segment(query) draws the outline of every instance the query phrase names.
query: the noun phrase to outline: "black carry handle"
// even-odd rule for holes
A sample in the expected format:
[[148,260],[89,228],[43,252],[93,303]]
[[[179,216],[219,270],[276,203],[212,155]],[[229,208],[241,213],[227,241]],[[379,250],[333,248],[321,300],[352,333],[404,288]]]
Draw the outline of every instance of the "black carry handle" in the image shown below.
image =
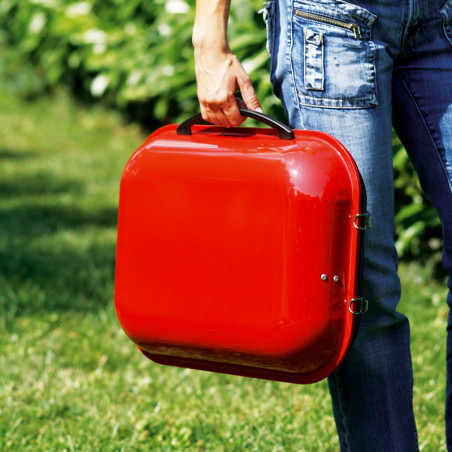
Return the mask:
[[[281,140],[294,140],[294,132],[292,128],[281,122],[262,113],[246,109],[240,108],[239,110],[242,116],[251,118],[259,121],[277,130],[278,131],[278,135]],[[184,121],[178,126],[176,130],[178,135],[191,135],[191,127],[201,121],[203,116],[199,113]]]

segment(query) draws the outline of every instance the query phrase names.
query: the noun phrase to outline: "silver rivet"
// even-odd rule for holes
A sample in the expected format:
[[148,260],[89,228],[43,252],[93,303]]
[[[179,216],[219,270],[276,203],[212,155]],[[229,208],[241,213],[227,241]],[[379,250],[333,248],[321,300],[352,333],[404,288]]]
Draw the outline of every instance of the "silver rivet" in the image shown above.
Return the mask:
[[323,281],[327,281],[328,279],[327,275],[325,274],[323,274],[322,273],[321,278]]
[[333,278],[334,282],[338,282],[339,280],[339,278],[336,274]]

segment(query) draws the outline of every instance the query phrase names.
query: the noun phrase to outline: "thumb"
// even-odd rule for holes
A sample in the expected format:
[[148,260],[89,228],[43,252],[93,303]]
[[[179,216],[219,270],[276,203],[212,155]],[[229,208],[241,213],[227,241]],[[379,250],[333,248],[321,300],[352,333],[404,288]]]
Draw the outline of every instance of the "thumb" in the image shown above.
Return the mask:
[[263,110],[248,76],[247,79],[241,81],[241,84],[239,81],[239,88],[242,95],[243,101],[245,102],[246,106],[249,110],[257,111],[263,114]]

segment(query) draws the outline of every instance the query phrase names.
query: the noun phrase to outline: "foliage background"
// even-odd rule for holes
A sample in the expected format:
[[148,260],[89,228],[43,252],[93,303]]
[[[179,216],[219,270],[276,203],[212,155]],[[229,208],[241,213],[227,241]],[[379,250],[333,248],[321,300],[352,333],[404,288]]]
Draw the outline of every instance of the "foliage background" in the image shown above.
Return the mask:
[[[154,451],[277,451],[334,452],[339,448],[326,381],[311,385],[295,385],[159,366],[144,358],[118,325],[113,305],[117,204],[121,172],[134,147],[144,141],[146,133],[135,123],[125,123],[118,112],[98,105],[80,105],[63,90],[28,102],[7,92],[0,82],[0,452],[81,451],[85,452]],[[420,451],[446,452],[443,411],[445,392],[445,337],[447,318],[446,285],[432,280],[429,269],[419,263],[402,262],[399,270],[403,287],[399,310],[409,317],[412,330],[412,353],[415,378],[414,405],[419,432]]]
[[[143,358],[120,329],[112,306],[118,189],[120,173],[132,151],[151,130],[166,122],[176,122],[198,110],[190,39],[194,7],[179,0],[88,0],[80,3],[69,0],[0,0],[0,441],[0,451],[77,451],[262,450],[283,451],[302,446],[304,451],[331,451],[339,449],[325,380],[313,386],[297,386],[158,366]],[[399,308],[410,317],[415,378],[414,399],[421,451],[445,451],[443,405],[445,390],[444,367],[446,322],[445,285],[431,280],[429,266],[403,262],[400,269],[404,295]],[[403,147],[394,136],[398,245],[406,258],[432,256],[428,263],[434,267],[439,251],[438,219],[418,188]],[[268,59],[263,43],[266,31],[259,15],[260,1],[234,2],[230,30],[231,45],[249,71],[266,112],[283,119],[278,102],[272,95],[268,75]]]
[[[187,3],[183,0],[84,0],[3,0],[0,4],[0,48],[2,52],[0,71],[3,79],[7,79],[10,91],[28,98],[48,93],[62,85],[69,87],[77,99],[86,102],[98,101],[118,109],[128,117],[145,125],[150,130],[164,123],[177,122],[198,111],[191,36],[194,13],[194,0]],[[436,273],[439,269],[441,242],[441,229],[435,210],[423,194],[405,151],[398,139],[394,136],[394,157],[397,247],[402,258],[427,258]],[[283,120],[284,115],[277,99],[273,96],[269,76],[269,58],[265,48],[265,25],[259,10],[263,7],[262,0],[232,1],[229,35],[230,44],[249,74],[266,113]]]

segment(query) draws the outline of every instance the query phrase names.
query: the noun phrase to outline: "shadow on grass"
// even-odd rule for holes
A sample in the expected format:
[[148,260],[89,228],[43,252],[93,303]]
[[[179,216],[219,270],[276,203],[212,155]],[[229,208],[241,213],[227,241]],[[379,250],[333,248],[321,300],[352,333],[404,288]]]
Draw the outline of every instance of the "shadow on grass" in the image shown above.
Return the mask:
[[41,172],[36,174],[17,177],[18,176],[3,177],[0,181],[0,199],[4,199],[7,197],[16,197],[24,195],[29,195],[33,196],[40,195],[49,195],[65,193],[79,194],[83,192],[84,188],[83,185],[76,180],[65,179],[63,180],[55,178],[51,173],[45,172]]
[[22,149],[19,153],[17,150],[5,148],[0,148],[0,161],[3,160],[25,160],[36,156],[37,154],[33,151],[23,151]]
[[86,187],[82,182],[73,179],[59,178],[49,173],[39,174],[29,177],[9,178],[0,182],[0,288],[0,316],[11,320],[25,313],[44,311],[95,311],[112,302],[113,292],[115,248],[115,230],[117,219],[117,209],[99,199],[93,199],[85,193]]

